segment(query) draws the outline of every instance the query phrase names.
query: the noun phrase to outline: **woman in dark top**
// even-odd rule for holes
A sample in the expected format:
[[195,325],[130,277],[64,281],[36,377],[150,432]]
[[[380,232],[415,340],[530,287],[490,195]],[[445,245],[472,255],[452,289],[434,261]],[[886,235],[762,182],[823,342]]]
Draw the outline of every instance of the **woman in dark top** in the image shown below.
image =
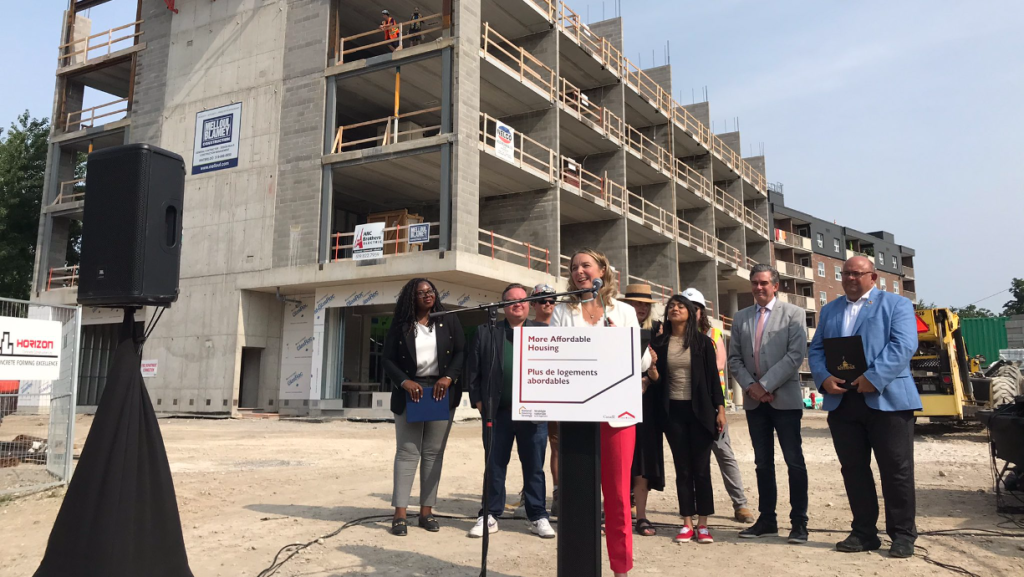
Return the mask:
[[[456,315],[450,314],[430,319],[430,313],[443,311],[436,288],[428,279],[418,278],[409,281],[403,288],[396,303],[395,313],[384,344],[383,363],[386,374],[392,385],[391,409],[395,416],[397,447],[394,464],[394,481],[392,505],[395,509],[391,533],[400,536],[407,535],[406,515],[410,495],[418,464],[420,468],[420,508],[418,525],[431,532],[439,531],[439,524],[432,514],[442,469],[443,455],[455,410],[461,399],[461,389],[458,381],[463,367],[464,351],[464,332]],[[449,415],[447,420],[409,423],[406,417],[406,401],[420,402],[425,387],[431,387],[434,400],[448,399]]]
[[676,542],[689,542],[694,536],[691,517],[698,515],[697,539],[699,543],[712,543],[713,539],[707,527],[707,517],[715,512],[710,471],[710,460],[713,442],[725,428],[724,400],[719,381],[714,346],[709,337],[700,333],[694,304],[680,295],[675,295],[668,301],[662,334],[655,338],[652,347],[657,355],[656,367],[648,372],[649,378],[661,386],[663,427],[673,455],[680,512],[684,519],[684,525],[675,538]]

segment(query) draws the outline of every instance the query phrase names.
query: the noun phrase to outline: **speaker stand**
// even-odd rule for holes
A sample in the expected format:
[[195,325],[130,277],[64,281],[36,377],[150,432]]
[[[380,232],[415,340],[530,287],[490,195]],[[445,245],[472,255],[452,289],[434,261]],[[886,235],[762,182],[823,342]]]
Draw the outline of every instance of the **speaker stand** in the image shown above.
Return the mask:
[[601,577],[601,554],[600,431],[600,423],[559,422],[559,465],[561,476],[559,487],[560,509],[557,549],[557,577]]

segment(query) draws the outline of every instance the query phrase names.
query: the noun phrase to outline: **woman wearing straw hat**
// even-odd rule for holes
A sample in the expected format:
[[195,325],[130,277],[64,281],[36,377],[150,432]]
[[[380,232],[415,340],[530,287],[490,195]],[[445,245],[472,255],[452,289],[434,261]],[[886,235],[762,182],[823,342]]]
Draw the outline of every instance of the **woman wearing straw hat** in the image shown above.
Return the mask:
[[[662,412],[660,402],[662,397],[660,384],[651,385],[649,377],[643,376],[643,410],[644,420],[637,425],[634,453],[632,465],[633,493],[636,509],[636,532],[643,536],[654,536],[657,530],[647,518],[646,506],[649,490],[663,491],[665,486],[664,461],[661,422],[657,417]],[[650,284],[631,284],[626,287],[624,296],[620,299],[635,308],[641,328],[641,345],[645,348],[652,338],[658,334],[662,322],[653,320],[652,305],[658,302],[653,299]]]

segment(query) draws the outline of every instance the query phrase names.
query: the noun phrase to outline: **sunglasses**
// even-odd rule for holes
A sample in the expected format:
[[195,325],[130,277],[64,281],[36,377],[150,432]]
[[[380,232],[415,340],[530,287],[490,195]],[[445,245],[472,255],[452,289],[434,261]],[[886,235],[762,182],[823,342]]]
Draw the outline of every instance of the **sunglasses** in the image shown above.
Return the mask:
[[553,305],[557,302],[553,299],[544,299],[546,300],[536,301],[538,304],[547,305]]

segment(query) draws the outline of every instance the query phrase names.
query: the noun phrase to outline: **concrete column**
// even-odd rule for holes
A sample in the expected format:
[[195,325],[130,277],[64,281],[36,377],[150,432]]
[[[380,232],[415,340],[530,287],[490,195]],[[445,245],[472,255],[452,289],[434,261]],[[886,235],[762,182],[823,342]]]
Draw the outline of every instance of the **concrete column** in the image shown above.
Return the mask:
[[453,146],[453,175],[451,195],[452,235],[452,250],[474,253],[477,251],[480,223],[479,181],[480,163],[478,144],[480,139],[480,66],[479,50],[481,34],[480,2],[475,0],[453,0],[452,7],[456,44],[453,81],[454,131],[456,141]]

